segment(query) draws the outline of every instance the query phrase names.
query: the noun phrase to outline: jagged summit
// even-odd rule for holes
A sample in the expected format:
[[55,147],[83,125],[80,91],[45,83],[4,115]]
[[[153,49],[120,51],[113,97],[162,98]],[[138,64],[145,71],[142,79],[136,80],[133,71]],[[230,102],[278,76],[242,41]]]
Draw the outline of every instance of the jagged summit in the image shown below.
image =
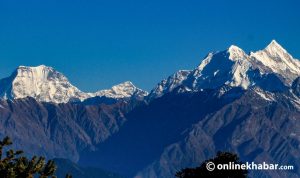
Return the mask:
[[246,58],[247,54],[243,51],[245,50],[243,50],[237,46],[233,45],[232,45],[228,48],[227,52],[229,53],[229,59],[230,59],[235,61],[236,60],[246,59],[247,57]]
[[78,100],[82,101],[88,98],[98,96],[104,96],[118,99],[123,98],[131,97],[133,95],[137,97],[142,97],[148,94],[144,91],[136,87],[130,82],[128,81],[113,87],[109,90],[105,90],[99,91],[95,93],[85,93],[79,90],[77,87],[73,86],[65,76],[51,67],[43,65],[40,65],[35,67],[23,66],[18,66],[11,76],[0,80],[0,97],[7,99],[15,99],[28,97],[32,97],[39,101],[46,102],[62,103],[66,103],[70,101],[74,101]]
[[148,95],[148,93],[136,87],[132,82],[128,81],[124,82],[114,86],[110,89],[102,90],[95,93],[96,96],[105,96],[111,98],[117,98],[115,99],[122,98],[128,98],[133,97],[142,98]]
[[243,51],[241,48],[235,45],[231,45],[228,49],[228,52],[241,51]]
[[272,40],[263,50],[259,50],[259,51],[253,53],[253,51],[250,55],[251,57],[251,54],[264,53],[269,56],[276,57],[285,57],[283,58],[288,57],[284,55],[288,55],[291,59],[292,57],[287,51],[287,50],[282,47],[276,40]]
[[[226,50],[218,52],[209,53],[203,61],[193,70],[180,70],[173,75],[162,81],[152,90],[149,96],[151,98],[159,97],[181,85],[188,91],[198,91],[199,89],[210,88],[214,89],[226,85],[232,87],[240,87],[244,89],[258,85],[268,85],[269,88],[279,88],[272,85],[278,85],[280,80],[286,86],[291,86],[293,80],[300,76],[300,64],[299,60],[295,59],[277,42],[274,39],[265,49],[250,53],[249,55],[243,50],[237,46],[232,45]],[[136,87],[129,81],[113,86],[111,89],[101,90],[95,93],[84,93],[70,83],[64,75],[53,68],[43,65],[33,67],[19,66],[10,77],[0,80],[0,96],[3,98],[22,98],[30,96],[40,101],[60,103],[64,103],[74,100],[83,100],[91,97],[102,96],[118,99],[135,97],[142,98],[148,95],[148,93]]]
[[149,96],[155,98],[161,96],[165,93],[171,91],[178,86],[183,85],[193,91],[197,91],[203,88],[217,88],[225,85],[233,87],[240,87],[244,89],[258,85],[261,87],[267,86],[270,88],[278,89],[278,82],[281,81],[283,85],[290,86],[294,79],[300,76],[300,62],[292,57],[283,47],[274,40],[264,49],[256,52],[252,52],[248,55],[242,49],[232,44],[227,50],[219,52],[209,53],[206,58],[202,61],[198,67],[182,75],[178,72],[167,79],[159,83],[151,92]]
[[266,51],[275,52],[282,51],[287,52],[276,40],[272,40],[270,44],[265,48]]
[[232,46],[229,46],[228,50],[227,48],[228,53],[236,53],[237,52],[244,53],[243,49],[242,49],[239,47],[235,45],[230,45]]
[[274,40],[265,48],[265,49],[250,53],[250,57],[253,64],[254,63],[255,67],[259,69],[262,73],[273,73],[279,76],[287,85],[291,85],[291,83],[294,79],[298,77],[300,73],[300,64],[299,60],[295,59],[279,44]]
[[[173,91],[173,89],[174,89],[180,85],[184,84],[181,82],[187,81],[192,71],[190,70],[180,70],[174,74],[166,79],[162,80],[151,92],[148,97],[151,99],[152,98],[156,98],[161,96],[165,94],[166,93]],[[201,67],[200,65],[199,67]],[[188,88],[187,86],[186,88]],[[208,57],[209,59],[209,56]]]

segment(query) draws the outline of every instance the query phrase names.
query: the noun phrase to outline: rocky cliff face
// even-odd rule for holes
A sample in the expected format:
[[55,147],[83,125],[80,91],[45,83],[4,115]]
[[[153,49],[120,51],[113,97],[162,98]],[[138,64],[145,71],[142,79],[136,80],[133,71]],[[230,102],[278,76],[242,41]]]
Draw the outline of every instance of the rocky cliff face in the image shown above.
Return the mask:
[[201,162],[214,156],[217,151],[223,150],[235,152],[241,157],[242,161],[253,161],[257,163],[265,162],[286,165],[294,165],[295,169],[291,171],[284,171],[280,170],[274,171],[250,171],[251,177],[273,177],[277,178],[286,177],[300,177],[300,172],[299,168],[300,150],[300,109],[299,98],[292,93],[288,92],[282,93],[272,93],[266,92],[258,88],[247,91],[239,98],[221,108],[221,109],[202,118],[185,133],[183,138],[178,141],[173,143],[166,147],[158,159],[139,172],[135,177],[138,178],[150,178],[171,177],[179,170],[186,167],[197,167]]
[[244,92],[240,88],[235,88],[220,97],[220,93],[215,90],[205,90],[198,92],[185,92],[181,93],[182,88],[178,87],[174,91],[152,101],[150,104],[137,107],[126,115],[127,121],[119,132],[106,141],[100,144],[97,152],[86,152],[82,154],[79,163],[90,166],[95,165],[99,167],[118,172],[123,175],[131,177],[138,171],[142,169],[152,162],[155,158],[159,157],[164,148],[173,143],[183,138],[182,135],[186,130],[205,116],[218,110],[239,97]]
[[25,153],[44,155],[48,158],[58,157],[72,159],[70,160],[76,161],[79,159],[79,155],[82,150],[96,150],[95,146],[108,138],[113,134],[118,131],[120,127],[126,120],[124,114],[131,110],[134,104],[131,103],[119,102],[109,105],[104,104],[92,105],[87,105],[71,103],[57,104],[39,102],[32,98],[23,98],[25,99],[7,100],[0,100],[0,136],[10,136],[14,141],[16,148],[24,148]]

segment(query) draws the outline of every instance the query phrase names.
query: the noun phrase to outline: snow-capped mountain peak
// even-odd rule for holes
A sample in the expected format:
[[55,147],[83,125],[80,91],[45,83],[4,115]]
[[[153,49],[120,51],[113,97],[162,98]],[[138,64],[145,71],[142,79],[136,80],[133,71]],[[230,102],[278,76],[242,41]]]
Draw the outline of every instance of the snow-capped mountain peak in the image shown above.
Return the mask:
[[127,81],[120,84],[113,86],[111,89],[101,90],[95,93],[96,96],[104,96],[106,97],[118,99],[123,98],[129,98],[131,97],[142,98],[148,95],[148,93],[136,87],[132,82],[128,81]]
[[[300,76],[300,64],[299,60],[295,59],[279,44],[274,39],[265,49],[255,52],[251,52],[249,55],[240,48],[232,44],[227,50],[219,52],[209,53],[200,64],[200,65],[184,77],[178,77],[178,75],[172,75],[166,80],[164,80],[155,87],[151,92],[149,96],[153,98],[159,97],[168,92],[170,92],[175,88],[182,85],[194,91],[199,91],[199,89],[208,88],[214,89],[226,85],[232,87],[240,87],[244,89],[255,86],[264,87],[264,85],[269,88],[277,89],[286,86],[290,86],[292,81],[296,78]],[[168,81],[177,81],[175,82],[166,82]],[[280,81],[283,85],[279,85]],[[274,85],[278,85],[276,88]]]
[[231,86],[240,86],[246,89],[250,85],[246,74],[250,66],[249,56],[240,48],[232,44],[227,50],[215,53],[210,53],[193,72],[193,76],[195,79],[193,83],[193,88],[215,88],[227,84]]
[[39,101],[45,102],[64,103],[80,100],[81,101],[85,100],[85,99],[97,96],[104,96],[117,99],[124,98],[129,98],[133,97],[138,98],[142,98],[148,94],[147,92],[135,87],[132,83],[128,81],[115,86],[108,90],[102,90],[95,93],[86,93],[81,91],[70,83],[67,78],[61,73],[55,70],[54,68],[43,65],[34,67],[20,66],[15,70],[11,76],[0,80],[0,97],[6,99],[15,99],[28,97],[32,97]]
[[33,67],[19,66],[11,76],[7,78],[0,80],[0,95],[4,98],[16,99],[19,98],[32,97],[40,101],[60,103],[65,103],[72,99],[78,99],[82,100],[90,96],[82,92],[71,84],[65,76],[59,72],[50,67],[43,65]]
[[245,59],[245,55],[246,57],[247,55],[242,49],[237,46],[233,45],[232,45],[228,48],[229,58],[230,59],[236,61],[234,60],[238,60]]
[[[161,96],[168,92],[170,92],[178,86],[183,84],[182,82],[187,80],[192,71],[190,70],[181,70],[170,76],[166,79],[162,80],[151,92],[149,95],[149,98],[156,98]],[[209,60],[209,57],[206,59]],[[186,88],[188,88],[187,86]]]
[[23,66],[19,66],[16,70],[17,74],[16,77],[21,78],[27,78],[31,80],[38,81],[45,81],[51,78],[53,79],[55,78],[59,78],[65,80],[66,80],[65,76],[56,71],[51,67],[50,67],[43,65],[39,65],[41,66],[31,67]]
[[300,72],[300,61],[296,59],[293,58],[283,47],[274,40],[264,49],[256,52],[251,52],[250,57],[252,62],[255,63],[257,68],[263,73],[272,73],[276,74],[284,81],[289,85],[290,85],[293,80],[299,76]]
[[275,54],[279,52],[282,52],[287,53],[287,52],[276,40],[272,40],[270,44],[265,48],[265,51],[267,51],[271,54]]

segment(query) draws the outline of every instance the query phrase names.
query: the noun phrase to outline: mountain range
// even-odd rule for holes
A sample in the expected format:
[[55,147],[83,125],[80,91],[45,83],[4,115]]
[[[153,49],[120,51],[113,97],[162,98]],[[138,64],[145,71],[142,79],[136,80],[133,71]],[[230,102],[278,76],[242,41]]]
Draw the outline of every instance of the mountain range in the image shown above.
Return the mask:
[[142,98],[148,94],[147,92],[140,89],[136,87],[129,81],[120,84],[112,87],[111,89],[103,90],[98,91],[94,93],[85,93],[79,90],[77,87],[73,86],[63,74],[50,67],[42,65],[35,67],[20,66],[8,77],[0,80],[0,96],[5,99],[16,99],[30,97],[34,98],[38,101],[44,102],[63,103],[71,102],[76,100],[82,101],[86,99],[98,96],[100,97],[104,96],[106,97],[119,99],[120,98],[128,98],[133,97]]
[[247,54],[243,50],[236,46],[232,45],[227,50],[219,52],[209,53],[199,66],[193,70],[182,70],[162,81],[150,92],[150,98],[157,98],[171,91],[180,85],[185,86],[185,90],[197,91],[202,89],[209,88],[213,89],[218,88],[224,85],[232,87],[240,87],[244,89],[248,89],[252,87],[258,86],[268,90],[274,90],[281,89],[286,86],[290,86],[295,79],[300,75],[300,64],[299,60],[295,59],[281,46],[274,40],[265,48],[265,49]]
[[101,90],[94,93],[86,93],[73,86],[63,74],[50,67],[44,66],[30,67],[20,66],[8,77],[0,80],[0,136],[9,136],[13,138],[17,148],[21,147],[31,154],[45,155],[49,158],[64,158],[77,162],[80,166],[97,167],[117,173],[126,177],[145,178],[157,178],[174,177],[175,172],[186,167],[196,167],[203,161],[214,156],[217,151],[231,151],[237,153],[243,161],[267,162],[271,163],[290,164],[294,165],[294,170],[284,171],[251,171],[250,176],[255,177],[300,177],[300,61],[294,58],[279,44],[274,39],[265,49],[254,52],[247,53],[237,46],[232,45],[227,50],[209,53],[194,70],[180,70],[157,84],[149,93],[138,88],[128,81],[106,90]]

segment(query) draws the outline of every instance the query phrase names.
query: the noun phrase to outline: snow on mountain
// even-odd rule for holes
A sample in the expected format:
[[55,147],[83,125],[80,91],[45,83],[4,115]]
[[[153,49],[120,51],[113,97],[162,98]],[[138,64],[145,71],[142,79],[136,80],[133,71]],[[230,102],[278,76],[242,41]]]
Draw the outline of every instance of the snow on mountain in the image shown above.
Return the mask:
[[247,55],[243,50],[236,46],[232,45],[227,50],[213,54],[211,53],[206,59],[202,61],[198,68],[194,69],[193,76],[195,79],[193,82],[193,88],[215,88],[221,86],[225,84],[232,86],[240,86],[247,89],[250,84],[248,77],[246,74],[251,64],[250,63]]
[[123,98],[128,98],[133,97],[142,98],[148,95],[148,92],[142,90],[134,86],[132,82],[128,81],[125,82],[114,86],[111,89],[101,90],[95,93],[94,95],[97,96],[105,96],[105,97],[118,99]]
[[250,55],[251,60],[260,71],[264,73],[275,73],[281,77],[284,81],[290,85],[293,80],[300,74],[300,61],[296,59],[293,58],[283,47],[274,40],[263,50],[262,50],[255,52],[251,52]]
[[95,93],[85,93],[81,91],[70,83],[66,77],[61,73],[57,71],[50,67],[43,65],[35,67],[30,67],[22,66],[18,67],[10,77],[6,78],[0,80],[0,97],[6,99],[15,99],[28,97],[32,97],[39,101],[47,102],[62,103],[66,103],[70,101],[74,101],[78,100],[82,101],[88,98],[99,96],[104,96],[117,99],[122,98],[127,98],[133,95],[137,97],[141,97],[147,95],[147,92],[137,88],[130,82],[126,82],[113,87],[109,90],[105,90],[99,91]]
[[187,71],[183,73],[180,71],[159,83],[150,93],[150,100],[161,96],[179,86],[183,85],[191,90],[196,91],[205,88],[217,88],[226,85],[232,87],[240,87],[244,89],[255,86],[278,89],[279,87],[271,85],[276,85],[280,82],[287,86],[290,86],[292,81],[300,75],[300,61],[294,58],[281,46],[274,40],[264,49],[256,52],[252,52],[248,55],[239,47],[232,45],[227,50],[208,54],[206,58],[202,61],[198,67],[191,71]]
[[60,103],[64,103],[69,101],[71,99],[76,98],[82,100],[90,96],[89,95],[80,91],[80,90],[73,86],[64,75],[58,72],[51,67],[41,65],[36,67],[30,67],[22,66],[18,67],[15,71],[10,77],[0,80],[0,96],[7,99],[24,98],[29,96],[35,98],[40,101]]
[[270,92],[264,91],[262,89],[256,88],[252,91],[255,91],[256,95],[257,94],[263,99],[267,101],[276,101],[274,94]]
[[149,96],[150,98],[155,97],[159,97],[166,93],[171,91],[175,88],[182,84],[182,82],[187,80],[188,77],[192,71],[186,70],[181,70],[164,80],[159,83],[151,92]]
[[[282,84],[287,86],[291,85],[293,80],[300,76],[300,61],[292,57],[283,47],[273,40],[265,49],[247,54],[239,47],[232,45],[227,50],[208,54],[206,58],[193,70],[181,70],[162,81],[153,89],[149,95],[150,100],[161,96],[172,91],[179,86],[183,86],[181,92],[186,91],[196,91],[207,88],[217,88],[225,85],[232,87],[240,87],[244,89],[255,86],[277,89],[283,86],[277,87]],[[115,86],[110,89],[102,90],[95,93],[84,93],[70,83],[64,75],[47,66],[42,65],[35,67],[30,67],[20,66],[10,77],[0,80],[0,97],[5,98],[23,98],[29,96],[35,98],[40,101],[60,103],[64,103],[75,100],[84,100],[91,97],[102,96],[118,99],[135,97],[140,98],[144,98],[148,93],[136,87],[130,82],[125,82]]]

